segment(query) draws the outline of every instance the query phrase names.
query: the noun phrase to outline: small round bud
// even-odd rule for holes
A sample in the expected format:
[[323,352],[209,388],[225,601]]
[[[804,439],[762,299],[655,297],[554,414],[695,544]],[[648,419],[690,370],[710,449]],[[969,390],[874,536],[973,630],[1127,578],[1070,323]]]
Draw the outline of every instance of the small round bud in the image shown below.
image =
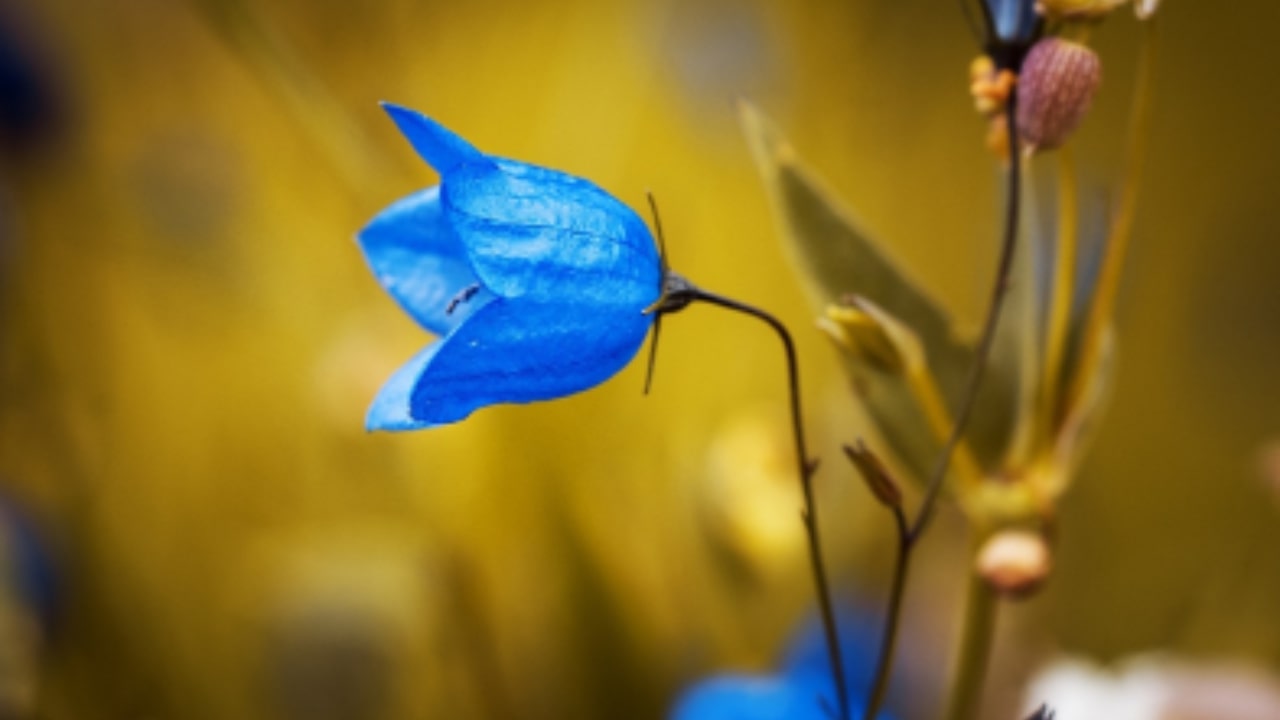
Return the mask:
[[1020,136],[1028,146],[1028,152],[1059,147],[1080,124],[1088,110],[1100,81],[1100,60],[1092,50],[1082,44],[1058,38],[1047,38],[1036,43],[1025,58],[1018,84],[1017,122]]
[[1024,597],[1039,587],[1051,572],[1051,555],[1046,541],[1040,533],[1024,530],[1002,530],[993,535],[981,546],[976,559],[976,572],[985,579],[996,592],[1006,597]]

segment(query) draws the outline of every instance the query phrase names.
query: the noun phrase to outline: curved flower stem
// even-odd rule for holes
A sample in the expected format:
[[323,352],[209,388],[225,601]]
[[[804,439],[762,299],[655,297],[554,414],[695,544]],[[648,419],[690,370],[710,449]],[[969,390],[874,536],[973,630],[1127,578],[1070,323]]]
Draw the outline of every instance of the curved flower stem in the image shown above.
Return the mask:
[[754,317],[770,326],[783,343],[787,365],[792,431],[797,457],[797,468],[803,495],[802,517],[806,531],[813,575],[823,623],[832,674],[837,694],[839,720],[851,720],[849,700],[835,614],[822,553],[818,521],[812,485],[812,479],[818,464],[809,459],[805,440],[800,398],[798,365],[793,339],[784,324],[774,316],[760,309],[726,297],[707,292],[681,281],[682,286],[670,293],[673,302],[702,302]]
[[[873,720],[886,692],[896,643],[904,593],[913,549],[927,528],[952,457],[962,437],[978,395],[992,349],[996,329],[1010,280],[1017,241],[1021,200],[1020,154],[1016,126],[1016,90],[1010,94],[1006,108],[1009,155],[1006,207],[1001,250],[990,302],[965,392],[951,431],[935,465],[916,518],[909,527],[904,521],[900,510],[896,511],[899,521],[898,557],[894,569],[884,633],[867,709],[863,716],[867,720]],[[980,683],[985,675],[986,654],[966,651],[960,654],[961,664],[952,691],[952,698],[976,697],[975,682]],[[975,634],[989,633],[993,623],[994,604],[988,592],[983,608],[977,606],[978,593],[971,587],[965,625],[965,649],[979,641]],[[975,624],[975,617],[991,615],[985,623]],[[979,578],[970,581],[981,583]]]

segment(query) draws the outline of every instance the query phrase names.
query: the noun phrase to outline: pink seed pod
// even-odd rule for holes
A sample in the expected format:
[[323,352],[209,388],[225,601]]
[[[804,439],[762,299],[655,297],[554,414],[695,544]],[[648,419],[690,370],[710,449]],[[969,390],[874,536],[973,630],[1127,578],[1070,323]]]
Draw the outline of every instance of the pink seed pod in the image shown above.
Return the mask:
[[1095,52],[1081,44],[1059,38],[1046,38],[1036,43],[1025,58],[1019,78],[1017,120],[1020,137],[1027,146],[1027,153],[1059,147],[1079,125],[1089,108],[1101,78],[1100,60]]

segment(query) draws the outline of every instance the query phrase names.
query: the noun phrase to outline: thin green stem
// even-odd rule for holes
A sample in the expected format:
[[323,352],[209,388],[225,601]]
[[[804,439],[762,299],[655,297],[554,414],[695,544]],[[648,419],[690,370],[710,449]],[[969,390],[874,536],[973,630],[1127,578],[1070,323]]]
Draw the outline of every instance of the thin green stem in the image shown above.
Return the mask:
[[[899,524],[899,545],[888,603],[885,632],[883,636],[865,719],[873,720],[886,692],[895,648],[912,553],[927,527],[953,455],[963,435],[979,392],[994,342],[994,338],[1010,279],[1017,240],[1021,200],[1019,145],[1016,130],[1016,90],[1010,95],[1006,108],[1009,154],[1006,205],[1001,251],[987,314],[964,395],[950,434],[935,465],[915,522],[908,526],[900,510],[896,511]],[[963,689],[970,680],[964,667],[960,669],[966,680],[955,687]]]
[[979,707],[992,647],[996,620],[997,600],[993,591],[978,573],[970,572],[961,642],[958,651],[956,665],[957,669],[949,696],[945,720],[968,720],[976,716]]
[[954,452],[962,438],[978,396],[990,357],[999,320],[1010,281],[1017,242],[1021,199],[1021,178],[1016,117],[1017,94],[1015,89],[1009,96],[1006,108],[1009,159],[1005,217],[1000,255],[990,301],[965,391],[951,432],[933,468],[919,512],[910,530],[912,541],[921,536],[930,521]]
[[887,692],[896,648],[901,616],[901,611],[910,564],[913,542],[909,534],[906,518],[900,506],[893,509],[898,535],[897,552],[890,591],[887,601],[886,619],[870,693],[863,715],[864,720],[873,720],[883,705]]
[[810,460],[806,446],[799,388],[799,373],[796,353],[792,336],[783,323],[774,316],[758,308],[686,284],[675,292],[674,302],[699,301],[748,315],[764,322],[772,328],[783,344],[786,356],[792,430],[797,459],[797,468],[803,496],[802,518],[806,531],[813,575],[821,613],[832,675],[837,694],[839,720],[851,720],[849,699],[835,613],[821,548],[819,526],[812,484],[816,463]]
[[1057,182],[1058,199],[1056,211],[1058,221],[1051,296],[1045,334],[1046,345],[1040,391],[1039,433],[1045,438],[1051,432],[1050,427],[1056,421],[1059,410],[1057,402],[1062,386],[1060,375],[1069,327],[1069,322],[1073,304],[1078,242],[1078,205],[1074,159],[1068,145],[1058,150],[1058,165]]

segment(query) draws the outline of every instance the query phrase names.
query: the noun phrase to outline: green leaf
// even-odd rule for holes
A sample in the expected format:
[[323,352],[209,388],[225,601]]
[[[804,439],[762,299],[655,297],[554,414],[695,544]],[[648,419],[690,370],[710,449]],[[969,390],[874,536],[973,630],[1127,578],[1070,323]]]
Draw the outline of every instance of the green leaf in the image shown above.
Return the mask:
[[1044,376],[1045,324],[1050,288],[1037,277],[1038,272],[1051,277],[1055,258],[1048,243],[1048,232],[1040,226],[1042,219],[1038,194],[1042,184],[1032,170],[1032,163],[1024,160],[1019,234],[1012,273],[989,361],[989,371],[992,377],[1008,378],[1014,403],[1010,411],[1010,439],[1002,460],[1006,468],[1024,468],[1052,439],[1045,436],[1047,418],[1051,410],[1043,405],[1043,384],[1052,381]]
[[[973,346],[957,335],[951,314],[866,232],[850,211],[801,163],[793,149],[760,112],[748,103],[741,103],[740,116],[748,142],[768,192],[789,255],[798,268],[811,301],[819,312],[849,293],[864,296],[916,333],[923,347],[929,369],[953,413],[971,372]],[[902,379],[847,356],[844,360],[855,387],[883,435],[903,463],[915,474],[924,476],[935,460],[940,446]],[[999,461],[1009,441],[1018,378],[1005,367],[991,367],[966,437],[979,462],[990,468]]]
[[1055,496],[1062,493],[1091,445],[1108,401],[1115,371],[1116,342],[1114,328],[1109,323],[1104,329],[1089,371],[1083,381],[1081,394],[1066,409],[1065,414],[1056,430],[1055,449],[1056,460],[1064,470],[1062,474],[1063,486],[1050,489]]

